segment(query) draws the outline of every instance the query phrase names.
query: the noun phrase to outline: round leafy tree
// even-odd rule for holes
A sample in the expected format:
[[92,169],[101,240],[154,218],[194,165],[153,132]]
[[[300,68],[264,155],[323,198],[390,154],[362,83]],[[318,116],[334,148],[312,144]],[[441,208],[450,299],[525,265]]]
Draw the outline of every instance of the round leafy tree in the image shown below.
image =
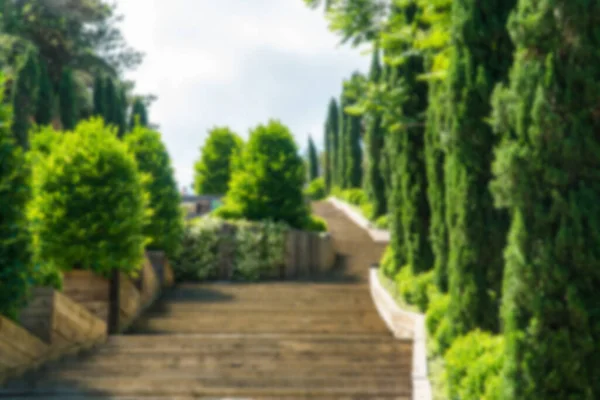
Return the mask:
[[[27,229],[25,206],[29,198],[29,172],[22,151],[13,138],[8,126],[8,122],[12,117],[7,107],[3,105],[2,92],[0,89],[0,161],[0,214],[0,314],[15,318],[18,310],[25,300],[29,286],[30,248],[30,236]],[[4,86],[0,81],[0,87]]]
[[224,194],[227,192],[232,170],[232,157],[240,151],[242,147],[242,141],[236,134],[226,127],[218,127],[211,130],[202,149],[202,154],[200,159],[195,165],[195,189],[198,194]]
[[287,127],[275,120],[271,120],[267,125],[260,125],[251,131],[249,140],[241,154],[240,167],[236,168],[233,173],[230,187],[225,200],[225,207],[238,210],[241,216],[250,220],[271,220],[285,222],[294,227],[301,228],[307,223],[308,211],[304,200],[302,191],[305,178],[304,164],[292,135]]
[[133,155],[129,153],[127,146],[118,140],[114,129],[107,128],[99,118],[80,123],[73,132],[66,133],[63,139],[50,143],[50,150],[46,156],[36,157],[33,166],[33,196],[29,210],[36,251],[36,262],[63,270],[74,268],[88,269],[106,277],[114,268],[127,273],[135,271],[141,263],[147,240],[143,232],[148,216],[148,195],[144,189],[144,183]]
[[160,133],[138,124],[132,132],[125,137],[125,141],[137,160],[139,170],[143,173],[147,174],[151,177],[146,183],[146,189],[150,196],[150,207],[153,212],[152,218],[144,231],[152,242],[148,244],[150,248],[163,250],[171,257],[177,253],[181,244],[184,228],[183,216],[180,208],[181,200],[169,155],[162,141]]

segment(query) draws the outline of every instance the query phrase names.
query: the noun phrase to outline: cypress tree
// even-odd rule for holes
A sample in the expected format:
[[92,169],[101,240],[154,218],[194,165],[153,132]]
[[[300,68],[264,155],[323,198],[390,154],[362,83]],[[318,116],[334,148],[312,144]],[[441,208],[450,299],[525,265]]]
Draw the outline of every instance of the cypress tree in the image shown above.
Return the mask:
[[29,50],[23,57],[21,66],[18,70],[13,86],[12,98],[13,112],[12,132],[16,141],[23,149],[29,149],[29,131],[31,124],[31,119],[35,116],[39,86],[39,66],[37,62],[37,56],[33,50]]
[[31,191],[29,186],[30,170],[26,161],[23,150],[17,144],[9,127],[12,116],[9,109],[4,102],[4,79],[0,75],[0,213],[0,314],[16,319],[19,310],[24,304],[28,294],[31,283],[31,238],[26,213]]
[[105,94],[106,102],[105,119],[106,123],[111,125],[118,126],[119,113],[120,103],[118,94],[117,90],[115,86],[115,82],[110,78],[106,78],[105,83]]
[[347,146],[346,154],[347,158],[346,167],[346,181],[347,187],[354,188],[360,188],[362,183],[362,154],[361,143],[362,119],[360,116],[348,115],[347,118],[346,148]]
[[[407,263],[411,266],[413,273],[417,274],[433,268],[433,255],[429,240],[429,233],[430,211],[427,196],[427,178],[425,162],[425,116],[428,105],[428,88],[426,83],[418,78],[425,72],[423,55],[418,53],[410,53],[399,67],[402,74],[402,79],[401,83],[403,91],[410,94],[401,100],[402,123],[400,130],[401,141],[400,150],[402,154],[398,164],[401,177],[402,203],[402,224],[404,231],[406,258]],[[416,3],[411,2],[400,10],[407,24],[413,24],[418,10]]]
[[335,173],[337,164],[338,141],[339,121],[339,112],[337,102],[335,98],[331,98],[328,108],[328,112],[325,126],[326,138],[325,136],[326,154],[326,165],[325,176],[326,186],[329,191],[333,185],[337,185],[337,178]]
[[127,130],[127,106],[128,108],[127,102],[127,98],[125,89],[121,86],[117,92],[117,112],[116,116],[117,118],[116,123],[118,127],[118,131],[119,137],[123,137],[123,136]]
[[[347,188],[360,188],[362,183],[362,150],[361,146],[362,126],[362,117],[357,115],[346,114],[344,128],[344,155],[346,159],[343,172],[345,175],[345,183]],[[352,105],[358,101],[361,95],[360,90],[361,80],[364,78],[356,71],[352,76],[350,80],[344,83],[344,88],[347,105]]]
[[598,76],[600,54],[598,50],[600,3],[583,0],[560,0],[549,2],[521,0],[508,25],[516,48],[509,87],[498,90],[494,95],[493,125],[503,139],[493,169],[495,178],[492,187],[497,205],[507,208],[512,218],[506,251],[502,306],[502,318],[507,350],[504,366],[504,392],[500,398],[526,400],[549,399],[597,399],[600,395],[600,358],[597,353],[600,340],[600,312],[598,290],[600,286],[600,201],[600,135],[600,80]]
[[94,82],[93,94],[94,108],[94,115],[105,118],[106,114],[107,106],[107,102],[105,88],[105,83],[104,79],[100,76],[96,76]]
[[[367,169],[364,184],[367,195],[373,206],[373,214],[369,217],[376,218],[387,212],[387,207],[385,195],[385,184],[382,171],[382,165],[381,161],[384,143],[384,131],[381,113],[377,109],[368,113],[367,120],[366,142],[367,156],[366,165]],[[382,77],[382,71],[379,56],[379,48],[374,49],[369,76],[369,80],[372,85],[378,85]]]
[[60,115],[62,124],[65,130],[70,130],[74,129],[77,123],[77,108],[74,82],[73,77],[73,71],[67,67],[62,73],[59,90]]
[[53,87],[47,68],[45,61],[40,60],[39,65],[40,69],[39,90],[36,108],[36,123],[40,125],[48,125],[52,123],[53,112],[54,108],[54,96]]
[[489,186],[491,175],[491,164],[496,138],[485,119],[491,113],[490,96],[495,85],[507,79],[508,70],[511,64],[513,48],[506,29],[508,15],[516,0],[485,2],[470,0],[454,1],[452,7],[453,33],[452,53],[449,74],[449,111],[451,128],[445,169],[447,218],[449,241],[449,257],[448,262],[450,299],[449,314],[450,325],[454,335],[460,335],[476,328],[494,331],[498,329],[498,302],[503,270],[502,251],[505,243],[507,224],[505,214],[495,210]]
[[309,175],[310,182],[319,177],[319,173],[318,158],[317,151],[315,147],[314,143],[311,137],[309,135],[308,145]]
[[336,174],[336,183],[339,188],[344,189],[348,187],[347,182],[346,167],[347,161],[346,157],[347,151],[346,147],[347,139],[347,131],[346,133],[348,123],[347,116],[344,109],[348,104],[348,101],[343,92],[340,101],[340,106],[338,112],[338,125],[337,146],[336,157],[337,161]]
[[427,173],[427,193],[431,213],[430,224],[430,240],[434,258],[434,265],[436,285],[443,292],[448,291],[448,275],[447,266],[448,238],[446,225],[444,167],[445,153],[442,142],[441,137],[448,129],[446,112],[447,108],[445,103],[447,96],[446,86],[444,82],[431,82],[429,89],[429,106],[427,112],[427,119],[425,137],[425,149]]
[[129,125],[130,129],[134,128],[138,119],[141,126],[148,126],[148,118],[147,111],[146,107],[141,98],[137,97],[133,102]]
[[[386,151],[386,157],[389,173],[389,186],[387,203],[389,207],[390,225],[390,244],[393,251],[394,259],[394,263],[390,265],[390,269],[383,272],[390,278],[394,279],[399,270],[406,264],[407,260],[406,256],[405,233],[402,216],[403,204],[402,177],[402,159],[403,155],[402,146],[403,143],[401,134],[392,122],[398,118],[390,117],[386,124],[387,131],[384,140]],[[390,92],[392,92],[401,85],[402,71],[402,67],[396,67],[390,70],[388,86]],[[400,104],[396,104],[389,107],[389,110],[396,111],[400,108]]]

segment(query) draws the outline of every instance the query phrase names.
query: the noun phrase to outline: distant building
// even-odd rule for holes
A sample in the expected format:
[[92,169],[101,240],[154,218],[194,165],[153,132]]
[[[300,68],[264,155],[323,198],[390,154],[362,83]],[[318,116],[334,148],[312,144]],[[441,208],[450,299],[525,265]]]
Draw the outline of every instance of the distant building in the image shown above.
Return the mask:
[[182,194],[182,205],[186,208],[187,212],[187,219],[191,219],[197,217],[205,215],[217,208],[221,205],[222,195],[206,195],[196,196],[192,195]]

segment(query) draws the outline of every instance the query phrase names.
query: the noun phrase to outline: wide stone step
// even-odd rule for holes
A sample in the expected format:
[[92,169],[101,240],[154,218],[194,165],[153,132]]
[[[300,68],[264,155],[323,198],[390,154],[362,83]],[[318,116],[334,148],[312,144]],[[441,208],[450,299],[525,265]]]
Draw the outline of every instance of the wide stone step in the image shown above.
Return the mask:
[[88,377],[72,381],[60,379],[49,379],[39,380],[33,385],[21,388],[11,387],[0,391],[1,396],[45,395],[70,394],[81,394],[98,392],[111,395],[160,396],[168,395],[175,396],[252,396],[264,396],[317,395],[386,396],[410,396],[411,387],[409,377],[335,378],[318,378],[306,377],[284,378],[273,377],[264,379],[248,378],[211,378],[158,376],[150,380],[125,377]]
[[221,333],[235,333],[239,332],[250,333],[303,333],[353,333],[386,332],[387,328],[376,313],[341,313],[337,314],[327,313],[274,313],[270,311],[251,312],[225,311],[217,314],[205,314],[201,313],[190,316],[157,317],[150,319],[141,320],[132,327],[132,332],[157,333],[167,333],[171,332],[186,333],[200,332]]

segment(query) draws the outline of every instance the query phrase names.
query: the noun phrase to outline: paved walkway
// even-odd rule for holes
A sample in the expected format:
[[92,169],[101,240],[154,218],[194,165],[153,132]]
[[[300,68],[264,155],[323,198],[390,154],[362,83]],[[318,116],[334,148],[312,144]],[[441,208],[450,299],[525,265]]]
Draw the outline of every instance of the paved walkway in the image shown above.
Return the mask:
[[328,203],[318,203],[314,207],[316,213],[326,219],[341,257],[336,272],[312,281],[289,283],[247,284],[188,284],[178,286],[140,320],[128,335],[112,336],[106,345],[75,359],[64,361],[33,376],[29,380],[11,384],[9,391],[0,391],[0,398],[29,399],[149,399],[174,400],[228,397],[262,399],[411,399],[411,341],[395,341],[377,314],[370,297],[367,280],[369,264],[379,259],[384,246],[372,242],[369,236]]

